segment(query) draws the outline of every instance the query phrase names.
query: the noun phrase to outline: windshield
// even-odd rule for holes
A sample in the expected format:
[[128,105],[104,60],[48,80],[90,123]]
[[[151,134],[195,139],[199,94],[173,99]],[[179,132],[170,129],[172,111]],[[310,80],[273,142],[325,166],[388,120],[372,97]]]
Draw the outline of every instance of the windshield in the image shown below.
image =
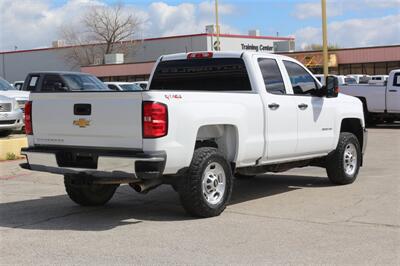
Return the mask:
[[0,91],[14,90],[16,89],[5,80],[0,78]]
[[125,91],[142,91],[142,89],[139,85],[135,84],[119,84],[120,87]]
[[68,86],[69,90],[74,91],[110,91],[110,90],[105,84],[95,77],[90,75],[84,75],[65,74],[63,77]]

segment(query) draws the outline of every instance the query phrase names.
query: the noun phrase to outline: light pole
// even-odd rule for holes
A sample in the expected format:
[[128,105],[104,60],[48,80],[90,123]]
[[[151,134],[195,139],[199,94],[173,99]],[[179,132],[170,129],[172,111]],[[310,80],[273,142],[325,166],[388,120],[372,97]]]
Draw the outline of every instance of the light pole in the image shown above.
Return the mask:
[[215,0],[215,11],[216,25],[217,41],[216,40],[217,44],[215,46],[215,50],[219,51],[220,49],[220,30],[219,23],[218,6],[218,0]]
[[326,0],[321,0],[322,16],[322,23],[323,43],[323,73],[325,78],[327,77],[329,73],[328,72],[328,50],[327,31],[327,25],[326,6]]

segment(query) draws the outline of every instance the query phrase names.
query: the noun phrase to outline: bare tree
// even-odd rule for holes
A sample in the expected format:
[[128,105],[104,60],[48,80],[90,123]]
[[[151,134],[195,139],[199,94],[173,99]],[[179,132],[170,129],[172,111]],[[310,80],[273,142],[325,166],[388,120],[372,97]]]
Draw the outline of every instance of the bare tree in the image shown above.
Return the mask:
[[129,46],[135,45],[126,41],[133,39],[143,22],[135,14],[124,12],[124,7],[121,3],[113,6],[96,6],[90,7],[81,20],[80,25],[64,25],[61,29],[61,37],[67,45],[71,46],[67,51],[65,57],[75,66],[89,65],[102,62],[105,54],[114,53],[122,53],[126,54]]

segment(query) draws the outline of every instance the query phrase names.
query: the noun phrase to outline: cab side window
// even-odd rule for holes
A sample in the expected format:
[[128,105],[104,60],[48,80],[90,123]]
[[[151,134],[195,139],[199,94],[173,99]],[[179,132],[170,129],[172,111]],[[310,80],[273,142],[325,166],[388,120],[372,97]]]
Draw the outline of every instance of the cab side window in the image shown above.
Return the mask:
[[283,61],[289,76],[292,85],[293,91],[295,95],[312,95],[316,94],[317,90],[319,89],[314,79],[303,67],[296,63],[289,61]]
[[265,58],[259,58],[258,63],[262,73],[266,89],[268,93],[275,94],[286,94],[286,91],[283,79],[278,65],[275,59]]
[[65,87],[65,85],[62,79],[57,75],[46,75],[44,78],[41,91],[46,92],[50,92],[61,91],[63,87],[64,89]]
[[397,73],[394,75],[393,86],[400,87],[400,73]]

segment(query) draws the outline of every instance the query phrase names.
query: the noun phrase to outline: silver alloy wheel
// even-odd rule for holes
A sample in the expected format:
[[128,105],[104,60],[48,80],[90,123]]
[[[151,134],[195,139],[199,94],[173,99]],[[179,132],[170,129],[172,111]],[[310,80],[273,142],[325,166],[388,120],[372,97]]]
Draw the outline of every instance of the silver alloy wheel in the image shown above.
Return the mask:
[[212,205],[216,205],[222,202],[224,197],[226,184],[226,177],[224,169],[220,164],[216,162],[211,162],[206,168],[203,174],[202,181],[202,189],[203,195],[208,204]]
[[347,143],[344,153],[344,157],[343,164],[345,172],[348,176],[350,176],[354,175],[355,172],[357,167],[357,150],[354,144],[350,143],[348,145]]

